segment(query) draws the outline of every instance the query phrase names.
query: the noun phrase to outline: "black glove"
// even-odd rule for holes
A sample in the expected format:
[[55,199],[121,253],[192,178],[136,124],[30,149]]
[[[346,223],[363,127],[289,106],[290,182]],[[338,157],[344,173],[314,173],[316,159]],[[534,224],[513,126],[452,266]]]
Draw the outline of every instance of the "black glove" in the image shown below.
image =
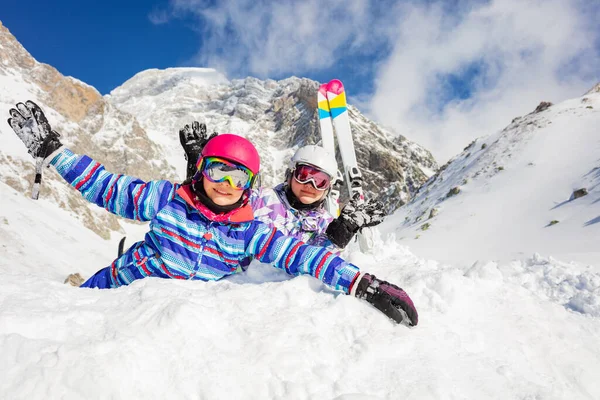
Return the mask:
[[385,216],[383,209],[383,205],[377,200],[371,199],[361,204],[360,194],[356,193],[352,199],[342,209],[339,217],[331,222],[327,228],[326,233],[329,240],[339,248],[344,248],[350,241],[355,234],[363,228],[377,225],[381,223]]
[[35,102],[28,100],[25,104],[21,103],[16,103],[16,109],[9,109],[10,118],[8,119],[8,123],[27,148],[29,153],[35,158],[44,161],[57,150],[62,146],[59,139],[60,135],[55,131],[52,130],[48,121],[40,107]]
[[209,137],[207,134],[207,129],[206,124],[194,121],[191,126],[187,123],[179,132],[180,142],[184,150],[187,162],[186,177],[186,181],[190,180],[196,174],[196,163],[200,156],[202,150],[208,141],[217,135],[217,133],[212,133]]
[[418,323],[418,313],[412,301],[408,295],[404,290],[393,284],[378,279],[372,274],[364,273],[359,276],[351,289],[351,293],[357,297],[365,300],[396,322],[415,327]]

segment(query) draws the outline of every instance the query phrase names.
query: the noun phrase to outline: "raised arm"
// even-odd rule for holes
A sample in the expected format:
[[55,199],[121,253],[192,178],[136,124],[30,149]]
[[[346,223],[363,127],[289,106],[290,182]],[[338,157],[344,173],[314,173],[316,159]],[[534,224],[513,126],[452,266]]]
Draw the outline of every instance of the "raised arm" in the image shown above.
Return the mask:
[[205,123],[201,123],[197,121],[193,121],[192,125],[187,124],[181,129],[179,131],[180,142],[185,154],[185,159],[187,160],[186,177],[184,184],[189,183],[197,172],[197,162],[200,156],[202,150],[208,141],[217,135],[216,131],[209,135],[207,133],[207,128]]
[[36,161],[36,175],[32,197],[37,198],[37,191],[41,182],[42,167],[49,164],[54,166],[64,179],[81,193],[86,199],[115,214],[127,218],[142,221],[150,221],[168,201],[173,198],[176,186],[167,181],[159,181],[147,182],[129,176],[112,174],[106,171],[103,166],[86,156],[77,156],[61,144],[59,134],[52,130],[48,121],[40,107],[30,100],[24,103],[19,103],[9,111],[11,117],[7,122],[23,142]]
[[104,166],[87,156],[79,156],[64,148],[60,153],[53,158],[50,163],[69,184],[82,193],[84,198],[114,214],[130,219],[141,221],[150,221],[174,196],[177,186],[168,181],[162,180],[145,182],[139,179],[125,175],[115,174],[106,171]]

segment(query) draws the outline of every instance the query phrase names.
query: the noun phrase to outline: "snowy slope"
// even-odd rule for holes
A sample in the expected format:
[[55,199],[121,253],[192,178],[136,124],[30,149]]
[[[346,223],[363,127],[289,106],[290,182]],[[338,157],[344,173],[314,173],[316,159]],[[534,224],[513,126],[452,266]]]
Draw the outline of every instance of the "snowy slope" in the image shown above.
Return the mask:
[[[423,257],[456,262],[472,263],[476,260],[527,258],[535,252],[565,260],[571,260],[600,267],[600,116],[600,92],[591,92],[585,96],[560,103],[540,112],[517,118],[501,132],[476,140],[424,186],[413,200],[390,218],[381,230],[395,233],[401,242]],[[573,191],[585,187],[589,195],[570,201]],[[459,188],[460,194],[447,196],[453,188]],[[435,216],[430,218],[433,209]]]
[[72,288],[61,283],[67,273],[79,270],[86,276],[110,262],[117,245],[100,239],[67,214],[42,201],[25,200],[13,190],[0,182],[0,246],[0,376],[0,397],[8,399],[54,398],[72,399],[139,398],[282,399],[454,399],[495,398],[592,399],[600,397],[597,375],[600,368],[600,327],[599,274],[540,258],[524,263],[484,263],[465,269],[417,258],[394,241],[378,242],[374,255],[361,254],[355,247],[346,254],[362,268],[404,286],[420,311],[420,324],[412,329],[395,325],[370,306],[348,296],[333,293],[309,277],[291,278],[268,265],[252,265],[247,273],[227,280],[211,283],[146,279],[116,290],[101,291]]

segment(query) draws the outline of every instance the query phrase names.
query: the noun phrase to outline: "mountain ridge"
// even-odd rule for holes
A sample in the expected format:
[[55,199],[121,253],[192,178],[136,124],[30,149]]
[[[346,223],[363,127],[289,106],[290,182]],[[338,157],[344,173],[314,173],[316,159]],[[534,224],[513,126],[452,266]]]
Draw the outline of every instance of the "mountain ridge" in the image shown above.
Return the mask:
[[[600,84],[585,95],[556,104],[543,102],[532,112],[524,116],[514,118],[507,127],[491,135],[478,138],[445,165],[425,183],[407,205],[397,211],[383,229],[397,235],[419,255],[454,262],[472,262],[479,258],[521,258],[535,251],[587,263],[596,263],[599,256],[595,243],[600,239],[600,171],[600,141],[595,128],[600,125]],[[574,192],[581,189],[586,195],[576,198]]]

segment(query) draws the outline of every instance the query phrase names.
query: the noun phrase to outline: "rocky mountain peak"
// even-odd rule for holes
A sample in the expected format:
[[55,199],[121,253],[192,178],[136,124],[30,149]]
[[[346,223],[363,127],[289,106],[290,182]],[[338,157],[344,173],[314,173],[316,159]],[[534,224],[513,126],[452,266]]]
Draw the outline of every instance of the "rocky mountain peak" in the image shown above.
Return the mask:
[[597,93],[600,93],[600,83],[598,83],[587,92],[586,91],[586,95]]
[[[37,62],[7,29],[0,22],[0,84],[4,89],[0,95],[0,109],[8,119],[8,111],[17,102],[31,99],[38,103],[45,111],[54,129],[61,133],[63,142],[76,152],[88,154],[105,164],[108,169],[147,179],[175,178],[174,169],[168,165],[161,153],[160,148],[147,137],[146,133],[133,115],[115,107],[104,99],[96,89],[72,77],[65,77],[52,66]],[[49,168],[44,176],[41,195],[75,214],[86,226],[105,238],[109,237],[111,231],[119,229],[118,218],[102,211],[83,199],[79,193],[65,185],[61,178]],[[28,197],[34,175],[34,165],[25,148],[6,123],[0,123],[0,132],[3,145],[0,149],[0,181]]]
[[63,76],[52,66],[37,62],[0,21],[0,74],[9,75],[19,70],[24,80],[38,88],[37,93],[39,99],[72,121],[79,122],[83,120],[92,106],[97,102],[102,100],[101,94],[94,88],[76,79]]
[[[282,181],[289,158],[297,148],[309,144],[317,144],[320,140],[317,111],[317,91],[319,84],[311,79],[292,77],[278,81],[249,78],[226,81],[212,69],[180,68],[139,74],[111,93],[109,101],[117,107],[136,115],[140,123],[153,139],[163,144],[173,165],[182,173],[184,165],[183,156],[178,142],[177,131],[183,125],[197,119],[207,123],[209,130],[241,134],[249,138],[257,147],[263,160],[263,182],[267,185],[274,185]],[[416,190],[437,168],[436,162],[427,150],[403,137],[399,137],[365,117],[359,110],[350,105],[349,110],[357,157],[365,178],[367,195],[373,197],[381,197],[390,212],[408,201]],[[132,88],[145,87],[143,93]],[[187,78],[191,76],[202,78],[194,80]],[[164,82],[178,82],[165,86]],[[341,168],[341,159],[338,154],[338,162]]]

